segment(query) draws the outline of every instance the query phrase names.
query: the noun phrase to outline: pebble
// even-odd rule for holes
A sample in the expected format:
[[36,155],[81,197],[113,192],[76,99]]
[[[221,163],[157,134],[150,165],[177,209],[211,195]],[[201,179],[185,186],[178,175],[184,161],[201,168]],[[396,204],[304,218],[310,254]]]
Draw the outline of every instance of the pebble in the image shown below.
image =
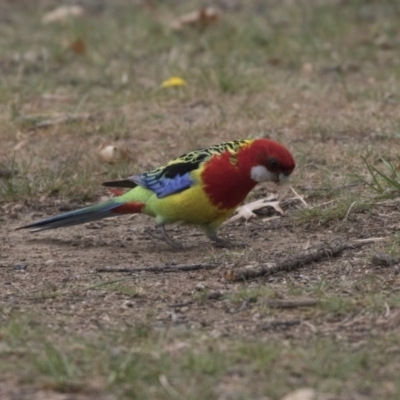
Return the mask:
[[217,300],[221,298],[222,296],[223,298],[223,293],[220,291],[210,291],[207,296],[208,299],[211,300]]
[[14,270],[17,271],[26,271],[28,266],[29,265],[25,264],[21,263],[22,264],[18,264],[14,265]]
[[122,306],[124,307],[122,308],[132,308],[134,307],[134,303],[132,301],[128,300],[127,300],[125,301],[124,301]]
[[195,286],[195,290],[197,291],[201,291],[205,290],[205,285],[201,283],[197,283]]

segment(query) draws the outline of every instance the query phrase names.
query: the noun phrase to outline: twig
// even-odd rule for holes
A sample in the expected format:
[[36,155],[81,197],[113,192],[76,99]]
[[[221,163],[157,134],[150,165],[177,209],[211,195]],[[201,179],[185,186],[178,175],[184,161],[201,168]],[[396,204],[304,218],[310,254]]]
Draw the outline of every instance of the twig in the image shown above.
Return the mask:
[[343,218],[343,222],[346,221],[347,221],[349,215],[351,210],[353,207],[357,202],[358,201],[354,201],[350,206],[348,210],[344,219]]
[[93,114],[68,114],[70,115],[61,116],[51,119],[44,120],[36,123],[35,126],[38,128],[43,128],[48,127],[54,125],[70,123],[72,122],[84,120],[89,120],[95,117],[94,116]]
[[354,187],[360,185],[360,183],[356,182],[357,183],[353,183],[345,185],[330,187],[321,187],[317,188],[311,187],[307,187],[305,186],[299,187],[300,190],[305,191],[316,191],[314,192],[321,191],[334,191],[351,187]]
[[290,188],[295,195],[296,196],[295,198],[301,201],[306,208],[309,208],[309,206],[306,201],[305,201],[303,196],[299,195],[291,185]]
[[225,279],[229,281],[237,281],[272,275],[284,271],[289,271],[303,267],[305,265],[328,258],[335,257],[347,249],[352,249],[360,247],[372,241],[355,243],[342,242],[338,240],[332,242],[325,245],[309,249],[298,253],[292,256],[287,257],[276,263],[271,263],[251,268],[239,269],[229,269],[224,275]]
[[170,304],[169,307],[174,308],[178,308],[185,307],[194,303],[194,301],[189,301],[187,302],[186,302]]
[[364,244],[373,243],[381,241],[385,241],[390,239],[390,237],[374,237],[372,238],[358,239],[354,240],[354,243],[360,243]]
[[22,116],[20,120],[33,124],[37,128],[44,128],[55,125],[71,123],[71,122],[89,120],[93,120],[97,118],[100,114],[81,113],[83,114],[68,114],[60,115],[62,114],[57,114],[47,119],[42,119],[43,117],[39,115],[32,115]]
[[162,272],[184,272],[200,270],[204,269],[209,270],[216,268],[219,265],[215,264],[195,264],[191,265],[167,265],[152,267],[130,268],[115,268],[111,267],[101,268],[96,269],[96,272],[101,273],[107,272],[108,273],[125,273],[148,272],[153,272],[157,273]]
[[273,320],[265,322],[259,325],[260,330],[268,330],[276,328],[286,328],[297,325],[301,324],[302,320],[300,319],[294,319],[290,320]]
[[385,313],[385,318],[388,318],[390,315],[390,307],[386,301],[384,304],[386,312]]
[[178,392],[172,387],[167,378],[164,374],[161,374],[159,377],[159,381],[162,387],[165,389],[169,396],[173,397],[174,398],[178,398],[180,397]]
[[269,307],[276,308],[288,308],[305,307],[314,306],[320,303],[319,302],[319,301],[315,299],[270,299],[266,301],[266,303]]

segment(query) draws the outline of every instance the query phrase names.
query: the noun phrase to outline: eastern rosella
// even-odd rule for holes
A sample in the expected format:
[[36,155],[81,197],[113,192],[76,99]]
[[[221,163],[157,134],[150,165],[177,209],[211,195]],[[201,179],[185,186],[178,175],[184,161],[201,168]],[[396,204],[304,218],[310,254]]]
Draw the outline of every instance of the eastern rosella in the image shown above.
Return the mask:
[[222,246],[230,246],[229,242],[217,236],[217,231],[220,226],[244,200],[247,195],[258,183],[268,181],[281,182],[286,180],[295,168],[295,162],[291,154],[283,145],[268,139],[247,139],[227,142],[187,153],[154,170],[138,175],[134,175],[122,181],[106,182],[102,185],[112,187],[128,187],[133,189],[108,201],[51,217],[23,226],[17,229],[31,228],[32,232],[76,225],[121,214],[142,213],[153,217],[165,240],[172,248],[181,247],[169,237],[165,229],[166,224],[178,222],[200,226],[211,240]]

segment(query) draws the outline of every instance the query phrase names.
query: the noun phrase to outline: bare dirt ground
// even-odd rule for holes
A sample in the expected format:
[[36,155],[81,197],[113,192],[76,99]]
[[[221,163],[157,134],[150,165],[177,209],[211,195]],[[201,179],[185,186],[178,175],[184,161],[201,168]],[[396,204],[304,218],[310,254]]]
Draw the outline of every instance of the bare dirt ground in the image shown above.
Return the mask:
[[[253,315],[251,304],[238,304],[238,308],[228,309],[224,303],[226,296],[246,287],[265,286],[278,298],[287,296],[294,286],[316,285],[320,282],[329,282],[330,286],[340,285],[335,293],[347,296],[361,283],[379,287],[379,291],[397,286],[399,279],[397,267],[376,267],[371,262],[371,245],[346,251],[338,257],[255,282],[233,284],[224,280],[224,272],[230,268],[259,265],[279,260],[309,247],[325,244],[337,238],[351,243],[361,239],[386,237],[397,230],[399,223],[392,218],[399,213],[395,208],[385,206],[376,213],[390,211],[390,218],[382,216],[365,218],[361,217],[346,225],[346,233],[305,229],[301,224],[294,224],[290,217],[279,218],[266,223],[260,219],[247,222],[226,224],[221,231],[222,236],[247,245],[244,249],[230,250],[215,248],[194,228],[177,226],[169,227],[172,236],[186,247],[184,251],[173,251],[157,237],[157,232],[147,217],[115,218],[68,229],[30,234],[25,231],[12,231],[17,226],[46,215],[52,210],[57,213],[57,208],[46,204],[46,212],[23,212],[27,209],[23,206],[17,212],[22,218],[6,219],[1,237],[2,245],[1,259],[3,291],[3,304],[11,309],[44,316],[54,323],[59,319],[64,321],[66,331],[98,329],[97,320],[105,329],[109,324],[132,323],[129,318],[134,316],[134,324],[147,319],[151,309],[155,326],[166,327],[182,325],[188,328],[203,328],[218,335],[262,334],[262,327],[271,315]],[[383,335],[388,326],[396,327],[400,316],[388,308],[386,313],[355,318],[356,332],[352,331],[353,325],[347,321],[346,329],[334,318],[331,325],[328,321],[315,325],[315,330],[347,335],[358,341],[372,334]],[[148,267],[202,264],[206,265],[218,264],[217,269],[175,273],[97,273],[97,269],[118,268],[144,268]],[[122,278],[134,288],[135,293],[127,295],[89,288],[97,283]],[[288,328],[288,335],[297,335],[301,338],[316,333],[308,324]],[[272,315],[279,321],[303,316],[303,312],[296,310],[280,310],[279,315]],[[195,297],[204,290],[211,293],[211,299],[204,304]],[[69,308],[73,319],[65,322],[66,313]]]

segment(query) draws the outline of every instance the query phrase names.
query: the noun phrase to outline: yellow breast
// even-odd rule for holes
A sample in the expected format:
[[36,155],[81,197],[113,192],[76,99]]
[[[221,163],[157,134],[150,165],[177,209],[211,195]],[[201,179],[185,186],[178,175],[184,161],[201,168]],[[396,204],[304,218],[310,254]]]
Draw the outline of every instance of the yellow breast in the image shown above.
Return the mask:
[[158,198],[155,193],[147,189],[140,187],[135,188],[130,192],[135,195],[130,197],[135,197],[135,201],[143,201],[146,205],[142,212],[145,214],[155,217],[157,223],[162,223],[166,224],[176,222],[181,222],[190,224],[219,226],[223,221],[231,215],[234,209],[220,209],[210,202],[202,186],[200,177],[201,169],[192,172],[191,177],[195,182],[193,186],[181,192],[167,196],[163,198]]

